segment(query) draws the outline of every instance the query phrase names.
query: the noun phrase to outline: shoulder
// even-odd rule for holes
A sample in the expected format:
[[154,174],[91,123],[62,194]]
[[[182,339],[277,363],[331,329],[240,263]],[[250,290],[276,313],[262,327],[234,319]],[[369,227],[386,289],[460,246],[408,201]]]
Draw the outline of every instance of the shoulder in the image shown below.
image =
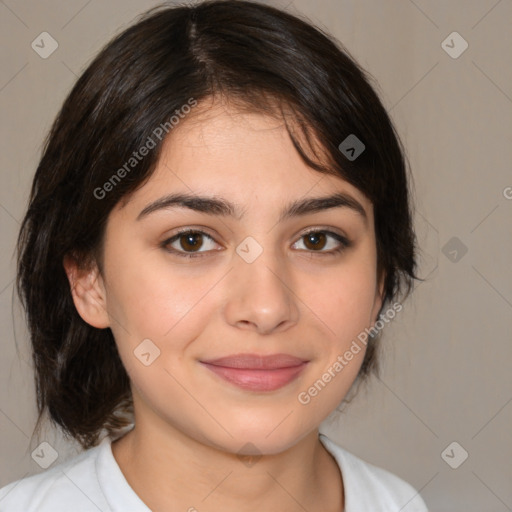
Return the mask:
[[360,510],[370,510],[395,512],[399,510],[403,512],[428,512],[426,505],[417,490],[407,482],[389,471],[367,462],[353,454],[324,435],[320,433],[320,439],[325,447],[335,458],[341,470],[345,490],[346,512],[356,512]]
[[0,512],[70,512],[83,512],[98,509],[104,511],[111,510],[104,498],[96,476],[96,460],[100,452],[104,447],[104,443],[101,444],[77,455],[68,460],[40,473],[17,480],[0,489]]

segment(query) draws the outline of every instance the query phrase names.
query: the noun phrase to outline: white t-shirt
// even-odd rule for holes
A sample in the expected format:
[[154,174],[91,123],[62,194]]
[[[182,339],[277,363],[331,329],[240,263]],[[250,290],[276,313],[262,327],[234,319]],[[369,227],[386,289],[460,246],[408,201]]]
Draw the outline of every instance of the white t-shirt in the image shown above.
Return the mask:
[[[126,480],[112,452],[110,439],[106,436],[99,445],[40,473],[15,481],[0,489],[0,512],[151,512],[130,486]],[[323,434],[319,434],[321,442],[333,456],[339,465],[344,482],[345,500],[345,512],[428,512],[426,505],[418,493],[411,485],[388,471],[364,461],[333,442]]]

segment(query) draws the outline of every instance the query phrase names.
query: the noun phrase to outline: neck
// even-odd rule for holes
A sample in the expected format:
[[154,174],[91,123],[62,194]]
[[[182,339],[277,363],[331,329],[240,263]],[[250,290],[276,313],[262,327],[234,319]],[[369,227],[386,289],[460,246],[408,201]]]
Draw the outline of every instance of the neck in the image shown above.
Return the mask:
[[325,512],[341,512],[343,508],[343,485],[338,465],[319,440],[317,430],[313,431],[292,447],[278,454],[249,457],[230,453],[202,443],[165,424],[137,420],[136,427],[123,437],[112,444],[113,454],[128,483],[153,512],[220,510],[224,512],[241,512],[258,510],[299,512],[321,510]]

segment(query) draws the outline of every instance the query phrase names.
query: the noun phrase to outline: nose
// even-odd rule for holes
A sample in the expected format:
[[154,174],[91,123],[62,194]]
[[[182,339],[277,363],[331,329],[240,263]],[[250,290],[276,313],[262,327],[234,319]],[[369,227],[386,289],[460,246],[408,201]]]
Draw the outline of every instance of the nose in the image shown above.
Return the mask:
[[233,264],[233,269],[229,272],[226,287],[227,298],[224,311],[226,321],[231,325],[243,330],[252,330],[261,334],[267,334],[286,330],[296,324],[299,318],[298,298],[292,284],[290,273],[285,267],[285,263],[277,258],[271,251],[264,250],[255,260],[249,263],[237,254],[234,255]]

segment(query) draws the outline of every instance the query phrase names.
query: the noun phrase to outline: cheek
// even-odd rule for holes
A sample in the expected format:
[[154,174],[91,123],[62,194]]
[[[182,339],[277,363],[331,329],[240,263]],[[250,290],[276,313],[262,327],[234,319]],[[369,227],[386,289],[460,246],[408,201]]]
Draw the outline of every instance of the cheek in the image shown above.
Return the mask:
[[[112,268],[107,278],[108,286],[108,303],[109,313],[113,319],[113,328],[116,339],[125,340],[128,336],[130,348],[147,338],[154,340],[157,345],[163,348],[169,339],[184,340],[183,329],[187,331],[187,338],[192,339],[201,331],[202,325],[208,316],[200,313],[207,303],[206,298],[217,280],[207,275],[194,275],[190,272],[170,272],[170,265],[152,264],[140,264],[144,257],[131,259],[127,256],[123,261],[122,267]],[[189,321],[193,317],[194,322]]]
[[[120,321],[122,328],[115,321],[112,328],[120,356],[133,384],[146,401],[165,404],[170,396],[179,404],[178,410],[186,410],[191,406],[190,399],[178,382],[186,382],[186,376],[194,370],[192,361],[185,357],[188,348],[204,331],[211,316],[211,297],[208,293],[217,280],[207,276],[194,279],[175,274],[166,276],[156,265],[134,266],[125,261],[122,271],[115,276],[109,299],[109,306]],[[143,354],[150,353],[145,362]]]
[[342,346],[353,338],[370,325],[372,308],[374,307],[376,282],[372,270],[366,265],[361,264],[342,267],[336,272],[331,273],[320,279],[305,282],[303,289],[304,303],[312,314],[325,324],[326,332],[331,342],[338,346]]

